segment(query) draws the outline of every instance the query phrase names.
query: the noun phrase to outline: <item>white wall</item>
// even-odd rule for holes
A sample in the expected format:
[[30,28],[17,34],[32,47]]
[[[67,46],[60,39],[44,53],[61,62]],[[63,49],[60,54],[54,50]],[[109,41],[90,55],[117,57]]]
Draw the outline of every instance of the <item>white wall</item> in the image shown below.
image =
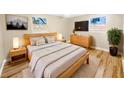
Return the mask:
[[[88,35],[88,34],[92,36],[93,36],[93,46],[95,47],[102,48],[106,50],[110,49],[109,48],[109,45],[107,39],[107,33],[106,33],[108,29],[112,28],[113,27],[117,27],[121,29],[123,29],[123,23],[122,18],[123,20],[123,15],[112,15],[108,14],[110,15],[84,15],[77,17],[72,18],[69,20],[73,23],[69,25],[71,25],[70,32],[71,34],[74,28],[74,22],[77,21],[89,20],[91,18],[101,16],[106,16],[107,20],[106,29],[105,31],[96,31],[82,32],[77,32],[77,34]],[[122,40],[121,42],[119,50],[120,49],[119,51],[123,52],[122,51]]]
[[122,61],[123,73],[124,71],[124,14],[123,16],[123,54]]
[[4,54],[3,41],[3,31],[1,29],[1,20],[0,23],[0,64],[3,62],[4,58]]
[[[24,35],[22,34],[28,33],[32,33],[32,16],[38,17],[47,18],[47,26],[46,31],[49,32],[58,32],[63,34],[64,35],[65,35],[64,30],[65,32],[65,27],[66,21],[63,17],[59,17],[50,15],[40,15],[42,14],[34,15],[26,15],[22,14],[24,15],[16,15],[19,16],[23,16],[28,17],[28,30],[26,31],[7,31],[6,28],[6,22],[5,15],[0,15],[0,20],[2,24],[1,29],[3,32],[4,50],[5,48],[5,57],[8,58],[8,53],[9,51],[12,47],[12,41],[13,37],[20,37],[20,38]],[[39,32],[43,33],[42,32],[44,31],[39,30]],[[63,37],[67,38],[66,36]]]
[[[30,15],[26,15],[22,14],[24,15],[16,15],[19,16],[23,16],[28,17],[28,30],[26,31],[7,31],[6,28],[6,24],[5,15],[0,15],[1,30],[3,33],[3,39],[0,39],[1,40],[5,42],[3,42],[4,48],[4,57],[2,58],[8,58],[8,53],[9,51],[12,47],[12,41],[13,37],[20,37],[20,38],[24,35],[22,34],[28,33],[32,33],[32,16],[38,17],[42,17],[47,18],[47,26],[46,31],[49,32],[57,32],[62,33],[65,39],[69,41],[70,35],[72,32],[74,28],[74,22],[76,21],[89,20],[89,18],[99,16],[106,16],[107,18],[107,23],[106,27],[107,26],[105,31],[93,32],[92,31],[86,32],[77,32],[84,35],[85,35],[89,34],[93,36],[93,46],[96,47],[102,48],[106,50],[108,50],[109,46],[107,39],[107,33],[106,35],[107,30],[111,28],[112,27],[117,27],[122,29],[123,27],[123,19],[122,21],[123,16],[121,15],[83,15],[78,17],[68,18],[59,17],[50,15],[45,15],[41,14],[35,15],[37,14],[33,15],[34,14]],[[124,42],[121,42],[120,46],[121,48],[119,48],[122,53],[122,46],[123,46],[122,43]],[[3,51],[2,47],[0,51]],[[42,31],[38,30],[41,32],[44,32]],[[1,35],[0,38],[2,38]]]

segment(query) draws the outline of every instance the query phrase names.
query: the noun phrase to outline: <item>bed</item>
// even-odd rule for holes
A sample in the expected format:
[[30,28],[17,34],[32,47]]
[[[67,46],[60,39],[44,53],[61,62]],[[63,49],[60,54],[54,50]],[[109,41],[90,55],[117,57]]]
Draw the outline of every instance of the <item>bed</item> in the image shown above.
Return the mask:
[[[70,77],[79,69],[82,64],[89,63],[89,52],[85,49],[79,46],[73,45],[74,44],[65,43],[57,41],[57,33],[46,33],[42,34],[25,34],[24,37],[25,46],[27,47],[28,53],[28,57],[30,61],[29,66],[29,71],[32,75],[32,77],[37,78],[65,78]],[[48,43],[43,45],[37,46],[31,46],[30,42],[30,38],[37,37],[41,37],[50,36],[55,36],[56,42]]]

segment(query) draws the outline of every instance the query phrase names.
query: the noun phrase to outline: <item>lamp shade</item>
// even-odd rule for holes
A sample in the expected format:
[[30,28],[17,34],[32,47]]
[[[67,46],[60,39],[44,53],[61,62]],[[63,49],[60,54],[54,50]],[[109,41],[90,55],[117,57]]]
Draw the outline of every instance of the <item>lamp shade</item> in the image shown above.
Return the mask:
[[19,48],[19,38],[18,37],[14,37],[13,40],[13,48],[15,49]]
[[62,40],[62,34],[58,34],[58,40]]

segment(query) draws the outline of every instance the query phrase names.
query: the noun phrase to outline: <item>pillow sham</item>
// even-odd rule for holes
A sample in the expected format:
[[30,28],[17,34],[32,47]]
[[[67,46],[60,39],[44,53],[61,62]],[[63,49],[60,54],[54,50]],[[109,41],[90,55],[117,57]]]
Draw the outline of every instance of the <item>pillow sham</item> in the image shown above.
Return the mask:
[[48,43],[52,43],[56,41],[55,36],[46,36],[48,37],[44,37],[46,38]]
[[35,46],[36,45],[36,41],[40,39],[42,37],[33,37],[31,38],[30,39],[30,44],[31,46]]
[[[45,38],[41,37],[33,37],[35,38],[30,38],[30,45],[32,46],[36,46],[38,44],[39,46],[39,42],[42,42],[40,41],[44,42],[46,41],[44,40],[43,39]],[[41,41],[38,40],[42,39]],[[37,43],[37,41],[38,41],[38,42]]]
[[41,45],[46,44],[45,40],[42,36],[40,39],[36,41],[36,46],[37,46]]

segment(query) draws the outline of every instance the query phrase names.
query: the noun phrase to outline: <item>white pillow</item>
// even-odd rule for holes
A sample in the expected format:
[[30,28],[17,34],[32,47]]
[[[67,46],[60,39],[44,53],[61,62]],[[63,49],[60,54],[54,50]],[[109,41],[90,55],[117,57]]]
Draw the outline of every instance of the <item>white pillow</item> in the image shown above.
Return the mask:
[[56,41],[55,36],[47,36],[46,39],[47,37],[47,42],[50,43],[52,43]]
[[37,46],[41,45],[46,44],[45,41],[45,40],[42,36],[40,39],[36,41],[36,46]]
[[40,39],[44,37],[32,37],[34,38],[30,38],[30,42],[31,46],[36,46],[36,41],[40,40]]

